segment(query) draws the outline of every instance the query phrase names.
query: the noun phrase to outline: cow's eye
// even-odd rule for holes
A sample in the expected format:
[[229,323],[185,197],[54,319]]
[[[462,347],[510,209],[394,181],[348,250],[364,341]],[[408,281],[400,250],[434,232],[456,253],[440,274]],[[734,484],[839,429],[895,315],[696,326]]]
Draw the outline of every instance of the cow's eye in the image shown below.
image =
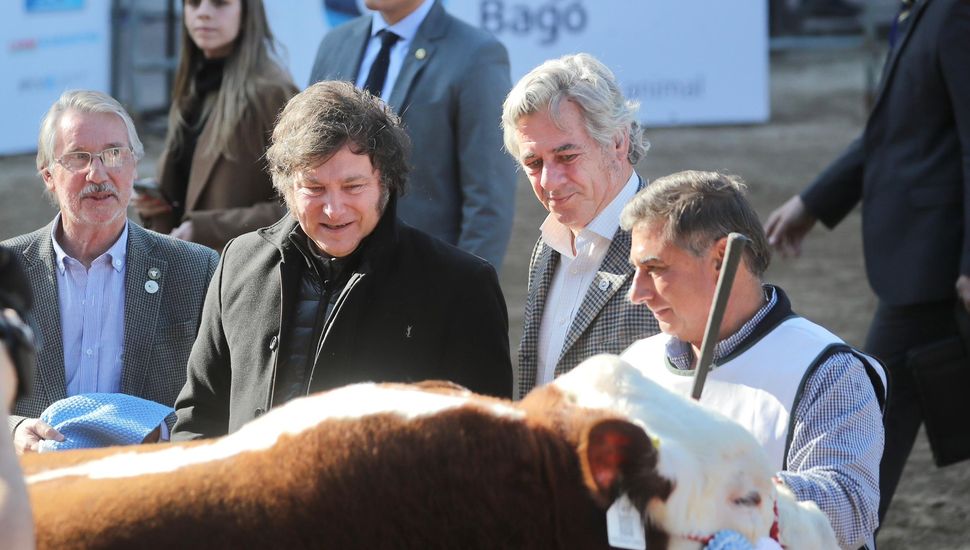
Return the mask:
[[761,495],[757,492],[752,492],[742,497],[734,499],[733,504],[740,506],[747,506],[756,507],[761,504]]

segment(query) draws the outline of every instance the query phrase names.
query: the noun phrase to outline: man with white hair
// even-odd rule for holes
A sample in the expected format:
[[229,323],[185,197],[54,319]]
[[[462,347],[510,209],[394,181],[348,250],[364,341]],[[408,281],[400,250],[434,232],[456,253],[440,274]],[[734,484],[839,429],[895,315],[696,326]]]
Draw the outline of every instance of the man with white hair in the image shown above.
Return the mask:
[[526,173],[540,202],[549,212],[531,257],[523,336],[520,341],[516,397],[568,371],[587,358],[599,353],[619,353],[634,341],[658,333],[658,325],[646,307],[626,301],[634,269],[626,261],[630,245],[630,233],[619,228],[620,209],[646,184],[633,168],[649,147],[636,118],[637,104],[624,98],[612,72],[589,54],[578,54],[547,61],[523,77],[513,88],[504,103],[502,121],[506,148]]
[[29,394],[16,401],[9,423],[18,453],[36,451],[42,440],[64,437],[38,417],[49,404],[72,395],[97,392],[130,394],[171,406],[185,380],[187,359],[197,332],[206,288],[218,262],[218,254],[208,248],[150,232],[127,222],[126,211],[131,196],[137,161],[144,153],[130,116],[114,98],[95,91],[67,91],[50,107],[42,122],[38,142],[37,167],[49,195],[60,211],[51,223],[38,230],[3,242],[19,256],[30,281],[35,301],[32,318],[41,342]]
[[763,446],[780,479],[801,500],[814,501],[829,519],[842,548],[854,550],[868,543],[872,549],[872,535],[878,524],[879,466],[884,440],[881,409],[885,401],[886,375],[880,362],[853,349],[828,330],[795,314],[784,291],[761,280],[770,260],[767,240],[757,215],[745,197],[741,180],[718,173],[687,171],[657,179],[622,209],[621,226],[632,232],[631,264],[636,268],[629,300],[649,307],[664,333],[635,343],[621,356],[654,381],[684,396],[691,391],[701,345],[730,233],[739,232],[750,238],[735,277],[714,350],[712,367],[699,403],[721,413],[747,428]]

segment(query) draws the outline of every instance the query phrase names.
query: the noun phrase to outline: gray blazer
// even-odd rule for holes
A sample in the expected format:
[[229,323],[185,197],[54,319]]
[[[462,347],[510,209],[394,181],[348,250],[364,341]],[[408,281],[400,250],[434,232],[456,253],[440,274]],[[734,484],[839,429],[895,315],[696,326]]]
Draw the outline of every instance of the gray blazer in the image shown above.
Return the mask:
[[[407,192],[400,200],[398,214],[408,224],[489,261],[498,271],[511,234],[516,178],[514,161],[504,152],[500,123],[502,103],[511,87],[507,50],[492,35],[454,18],[436,1],[418,30],[387,102],[401,117],[413,144],[411,156],[412,171]],[[330,30],[321,41],[310,79],[311,83],[323,80],[355,81],[369,37],[372,16],[366,15]]]
[[[186,379],[186,363],[197,333],[206,290],[219,258],[216,252],[206,247],[154,233],[129,222],[125,282],[125,305],[123,367],[120,392],[172,406]],[[10,418],[11,431],[25,418],[36,418],[52,403],[66,397],[66,381],[54,250],[51,235],[51,223],[39,230],[0,243],[19,253],[34,296],[34,305],[29,317],[31,324],[38,332],[39,348],[30,395],[17,400]],[[159,290],[153,294],[145,291],[149,268],[160,269]]]
[[[647,306],[632,304],[628,298],[635,269],[630,263],[631,234],[619,228],[568,330],[554,373],[557,377],[571,370],[584,360],[594,355],[602,353],[619,354],[635,341],[660,333],[659,325]],[[519,400],[535,387],[538,369],[537,352],[540,326],[549,289],[561,256],[540,238],[534,248],[530,261],[527,297],[525,307],[523,333],[520,342],[514,395]],[[645,186],[641,179],[640,189]]]

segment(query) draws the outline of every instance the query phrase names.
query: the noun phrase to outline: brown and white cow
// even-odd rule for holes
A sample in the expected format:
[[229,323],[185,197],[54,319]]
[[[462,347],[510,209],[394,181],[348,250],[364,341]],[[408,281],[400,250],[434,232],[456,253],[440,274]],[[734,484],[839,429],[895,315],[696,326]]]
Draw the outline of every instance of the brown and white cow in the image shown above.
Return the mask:
[[[298,400],[274,410],[228,437],[202,442],[82,451],[26,457],[23,463],[34,513],[39,548],[76,548],[608,548],[605,510],[623,492],[647,515],[647,548],[701,548],[698,541],[679,538],[684,522],[672,515],[684,512],[701,530],[732,528],[754,540],[767,535],[771,525],[748,526],[745,519],[763,514],[717,512],[719,506],[738,507],[731,491],[715,495],[698,492],[668,461],[680,459],[680,446],[661,430],[659,451],[637,417],[632,422],[616,411],[586,405],[586,397],[554,384],[535,391],[519,404],[496,400],[449,387],[359,384]],[[744,508],[758,498],[763,507],[774,501],[774,486],[753,481],[741,488]],[[711,522],[694,516],[708,505],[691,500],[721,498]],[[592,371],[615,370],[612,361],[602,360],[581,367],[593,379]],[[760,487],[757,498],[748,492],[748,485]],[[710,472],[697,471],[698,477],[718,477]]]
[[581,407],[615,412],[639,425],[653,438],[657,454],[657,474],[671,483],[672,491],[667,499],[655,499],[647,503],[646,516],[671,536],[670,549],[697,548],[695,541],[706,541],[716,532],[728,526],[754,542],[775,531],[785,549],[836,549],[838,544],[827,518],[813,502],[797,502],[793,494],[776,480],[766,454],[752,435],[737,423],[688,399],[669,391],[648,379],[638,370],[616,356],[601,355],[591,358],[553,383],[567,401]]

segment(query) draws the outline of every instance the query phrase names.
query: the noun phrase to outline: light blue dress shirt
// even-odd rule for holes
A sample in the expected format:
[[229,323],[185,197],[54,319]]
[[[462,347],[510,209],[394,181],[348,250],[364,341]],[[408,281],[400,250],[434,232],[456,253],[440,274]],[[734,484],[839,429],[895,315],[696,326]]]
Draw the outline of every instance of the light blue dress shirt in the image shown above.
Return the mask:
[[380,98],[387,102],[393,89],[412,41],[424,19],[433,6],[433,0],[426,0],[416,10],[393,25],[388,25],[379,12],[374,12],[368,44],[364,54],[355,85],[359,88],[363,88],[371,67],[381,48],[381,39],[376,35],[382,30],[387,29],[400,37],[391,50],[387,74]]
[[56,258],[56,273],[63,344],[67,395],[72,396],[84,393],[112,393],[120,391],[124,334],[125,274],[128,227],[127,222],[119,238],[108,250],[93,261],[89,269],[65,252],[56,237],[61,221],[58,213],[51,235]]

